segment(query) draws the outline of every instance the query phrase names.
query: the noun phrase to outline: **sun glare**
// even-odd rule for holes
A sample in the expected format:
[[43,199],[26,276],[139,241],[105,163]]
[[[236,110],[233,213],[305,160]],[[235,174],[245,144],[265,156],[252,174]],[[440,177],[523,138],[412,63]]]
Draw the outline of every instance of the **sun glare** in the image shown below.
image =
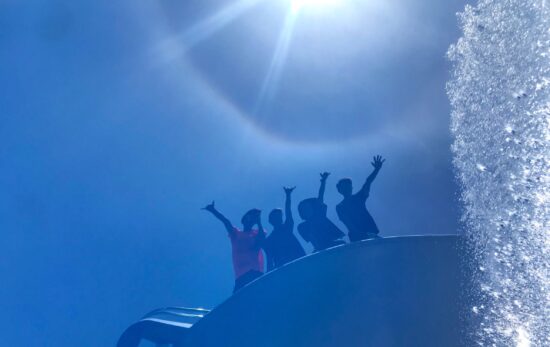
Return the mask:
[[343,0],[292,0],[292,8],[295,12],[303,8],[308,7],[322,7],[326,6],[335,5],[339,3]]

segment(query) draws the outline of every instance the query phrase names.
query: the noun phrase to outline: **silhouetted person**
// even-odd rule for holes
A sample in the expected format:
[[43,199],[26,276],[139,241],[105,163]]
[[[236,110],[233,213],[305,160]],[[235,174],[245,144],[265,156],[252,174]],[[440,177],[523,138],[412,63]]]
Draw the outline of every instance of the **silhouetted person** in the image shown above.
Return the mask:
[[337,185],[338,192],[343,195],[344,199],[335,207],[340,220],[344,223],[348,230],[348,235],[351,242],[374,238],[378,237],[379,230],[374,220],[366,208],[365,204],[370,192],[370,187],[385,161],[381,156],[377,155],[373,159],[372,165],[374,168],[373,172],[368,176],[360,191],[355,194],[353,192],[352,180],[348,178],[341,179]]
[[[213,202],[202,209],[210,212],[219,220],[224,224],[230,238],[232,247],[232,258],[235,275],[235,280],[234,293],[250,282],[263,275],[264,269],[264,258],[261,249],[261,245],[265,239],[265,232],[261,223],[261,211],[257,209],[252,209],[245,213],[241,220],[244,229],[240,230],[236,227],[223,215],[216,209]],[[257,224],[257,229],[252,228]]]
[[272,210],[269,215],[269,222],[273,225],[273,230],[264,242],[263,247],[266,253],[267,259],[267,270],[270,271],[298,258],[305,256],[305,251],[294,234],[294,222],[291,209],[291,195],[295,187],[289,188],[284,188],[286,197],[285,202],[285,220],[283,223],[283,212],[280,208]]
[[300,202],[298,206],[299,214],[304,221],[298,226],[298,230],[303,239],[308,242],[311,242],[316,252],[322,250],[345,243],[342,239],[344,233],[326,217],[327,207],[324,203],[324,195],[326,183],[329,173],[326,172],[321,174],[321,182],[318,197],[306,199]]

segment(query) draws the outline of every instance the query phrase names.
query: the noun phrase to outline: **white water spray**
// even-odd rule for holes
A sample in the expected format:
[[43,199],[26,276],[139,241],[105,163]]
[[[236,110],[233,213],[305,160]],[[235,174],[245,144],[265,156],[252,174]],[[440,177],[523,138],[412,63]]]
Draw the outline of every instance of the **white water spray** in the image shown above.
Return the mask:
[[447,87],[452,106],[452,125],[454,162],[461,185],[464,208],[463,222],[477,267],[472,295],[471,320],[478,322],[473,336],[480,346],[550,346],[550,86],[550,4],[543,0],[480,0],[476,7],[468,6],[460,16],[464,35],[448,52],[454,64],[453,75]]

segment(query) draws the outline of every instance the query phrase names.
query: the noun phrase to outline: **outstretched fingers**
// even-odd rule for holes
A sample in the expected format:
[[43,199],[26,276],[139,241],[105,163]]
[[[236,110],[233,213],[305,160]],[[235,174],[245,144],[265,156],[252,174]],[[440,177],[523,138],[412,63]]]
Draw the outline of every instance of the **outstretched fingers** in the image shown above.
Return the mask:
[[320,173],[321,180],[326,180],[330,174],[329,172],[322,172],[324,173]]
[[285,193],[289,194],[293,192],[296,187],[295,186],[293,187],[283,187],[283,188],[285,192]]
[[376,168],[379,167],[383,166],[381,165],[385,162],[385,158],[384,160],[381,155],[377,155],[373,157],[373,161],[371,163],[372,166]]
[[202,208],[202,210],[207,210],[207,211],[211,210],[215,208],[215,202],[214,200],[210,203],[212,204],[209,204]]

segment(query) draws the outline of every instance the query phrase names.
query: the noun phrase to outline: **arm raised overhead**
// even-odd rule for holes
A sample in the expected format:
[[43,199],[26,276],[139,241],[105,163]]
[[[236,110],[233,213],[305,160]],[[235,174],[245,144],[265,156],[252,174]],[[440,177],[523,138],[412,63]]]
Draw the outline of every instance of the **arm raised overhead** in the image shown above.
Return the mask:
[[213,214],[216,218],[222,222],[228,233],[232,233],[234,231],[234,227],[230,221],[221,213],[215,208],[215,203],[213,200],[212,203],[208,205],[203,208],[202,209],[207,211]]
[[375,179],[382,166],[385,161],[380,155],[378,155],[373,157],[373,162],[372,160],[371,165],[375,168],[372,172],[367,178],[361,189],[357,194],[358,195],[366,199],[369,195],[370,191],[370,187],[372,183]]

